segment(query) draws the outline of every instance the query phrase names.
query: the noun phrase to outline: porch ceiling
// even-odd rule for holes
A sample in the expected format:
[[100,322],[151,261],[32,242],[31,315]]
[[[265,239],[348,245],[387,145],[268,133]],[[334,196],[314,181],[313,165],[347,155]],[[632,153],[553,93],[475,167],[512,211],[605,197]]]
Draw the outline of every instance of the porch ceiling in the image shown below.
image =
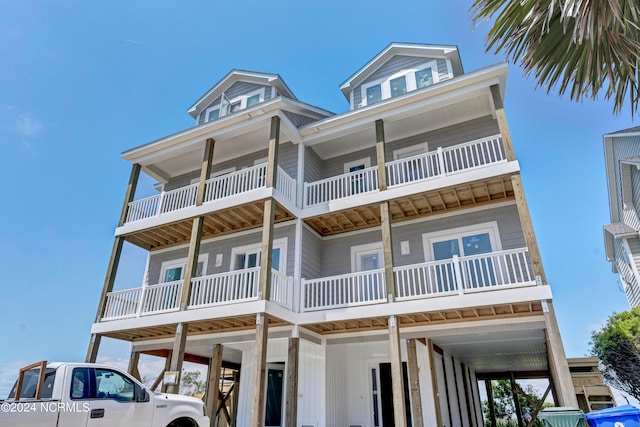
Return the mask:
[[[256,326],[256,318],[255,314],[242,315],[224,318],[213,319],[196,321],[188,323],[188,336],[246,330],[253,330]],[[106,332],[102,335],[108,337],[126,341],[134,342],[167,338],[174,339],[176,330],[176,324],[168,324],[155,326]],[[269,327],[276,327],[289,325],[289,323],[272,315],[269,318]]]
[[[467,322],[475,320],[506,319],[525,316],[538,315],[543,311],[540,301],[527,302],[474,307],[461,309],[427,312],[412,313],[397,316],[399,327],[404,328],[459,322]],[[375,317],[300,325],[305,328],[319,334],[325,335],[388,329],[388,317],[383,316]]]
[[[435,215],[442,213],[514,199],[513,189],[510,175],[489,179],[412,195],[390,200],[390,206],[392,222],[398,222]],[[379,203],[356,207],[336,212],[332,212],[308,218],[304,221],[321,235],[325,236],[377,226],[381,224]]]
[[[202,239],[233,233],[249,229],[261,227],[263,223],[264,205],[264,199],[218,211],[205,215],[202,234]],[[146,250],[155,250],[188,243],[190,239],[193,219],[189,218],[184,220],[167,224],[152,228],[147,228],[124,236],[125,240]],[[276,202],[275,217],[275,223],[286,221],[294,218],[293,214]]]
[[548,369],[546,342],[544,331],[540,329],[531,329],[505,332],[467,335],[446,336],[435,339],[434,343],[478,373],[489,372],[532,371],[544,371]]

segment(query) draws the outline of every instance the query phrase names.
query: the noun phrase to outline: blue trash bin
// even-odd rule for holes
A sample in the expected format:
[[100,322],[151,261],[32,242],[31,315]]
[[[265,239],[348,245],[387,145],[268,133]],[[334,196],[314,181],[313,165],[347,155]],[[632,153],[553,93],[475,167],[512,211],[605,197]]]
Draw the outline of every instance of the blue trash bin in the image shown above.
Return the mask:
[[585,417],[590,427],[640,427],[640,409],[637,408],[631,405],[625,405],[623,406],[615,407],[602,410],[586,414]]

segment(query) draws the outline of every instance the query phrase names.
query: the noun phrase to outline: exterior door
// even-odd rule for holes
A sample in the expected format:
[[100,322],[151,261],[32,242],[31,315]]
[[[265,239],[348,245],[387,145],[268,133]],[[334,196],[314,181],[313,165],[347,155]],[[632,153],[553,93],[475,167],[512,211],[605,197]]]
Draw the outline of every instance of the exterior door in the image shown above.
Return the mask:
[[265,407],[265,426],[270,427],[279,427],[283,425],[283,404],[284,386],[284,363],[274,363],[272,364],[267,364],[267,377]]
[[[374,426],[391,427],[395,427],[393,400],[391,365],[390,363],[379,363],[379,390],[381,406],[381,412],[376,420],[376,404],[374,404]],[[406,362],[402,363],[403,369],[404,395],[407,427],[412,427],[411,409],[409,390],[408,372]]]
[[154,409],[152,402],[136,402],[136,388],[135,383],[115,370],[97,368],[89,370],[92,372],[95,391],[95,396],[89,400],[89,415],[87,427],[147,427],[153,416]]
[[[354,253],[355,259],[355,266],[356,272],[360,272],[376,270],[384,267],[384,262],[382,249],[378,247],[369,249],[359,250]],[[362,276],[359,281],[360,291],[366,301],[373,301],[384,297],[384,290],[382,288],[379,277],[377,274],[368,275]]]

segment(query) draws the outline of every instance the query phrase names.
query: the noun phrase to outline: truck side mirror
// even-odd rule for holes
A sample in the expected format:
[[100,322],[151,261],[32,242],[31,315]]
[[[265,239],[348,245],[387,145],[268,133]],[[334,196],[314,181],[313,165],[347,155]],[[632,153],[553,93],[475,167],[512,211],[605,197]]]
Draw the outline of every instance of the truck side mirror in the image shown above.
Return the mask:
[[137,386],[137,394],[136,402],[147,402],[150,400],[149,395],[147,391],[144,387],[141,387]]

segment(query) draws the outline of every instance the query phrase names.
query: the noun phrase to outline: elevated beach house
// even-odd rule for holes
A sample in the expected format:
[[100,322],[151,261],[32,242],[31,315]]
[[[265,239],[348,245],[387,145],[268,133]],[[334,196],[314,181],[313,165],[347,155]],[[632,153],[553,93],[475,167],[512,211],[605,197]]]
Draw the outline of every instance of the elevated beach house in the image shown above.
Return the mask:
[[[503,106],[507,66],[500,64],[465,73],[456,46],[392,43],[339,86],[350,108],[338,115],[298,100],[280,75],[237,70],[230,71],[187,110],[196,123],[191,128],[126,151],[122,156],[133,166],[86,360],[95,360],[102,336],[131,342],[131,372],[136,374],[140,354],[165,357],[167,371],[180,372],[184,360],[209,364],[207,403],[209,414],[224,426],[417,426],[482,427],[481,380],[506,377],[549,378],[558,405],[578,406],[554,312],[551,289],[545,278]],[[148,250],[146,273],[128,289],[112,288],[124,243]],[[157,180],[158,194],[137,199],[136,186],[141,172]],[[164,389],[176,390],[176,384],[165,384]]]

